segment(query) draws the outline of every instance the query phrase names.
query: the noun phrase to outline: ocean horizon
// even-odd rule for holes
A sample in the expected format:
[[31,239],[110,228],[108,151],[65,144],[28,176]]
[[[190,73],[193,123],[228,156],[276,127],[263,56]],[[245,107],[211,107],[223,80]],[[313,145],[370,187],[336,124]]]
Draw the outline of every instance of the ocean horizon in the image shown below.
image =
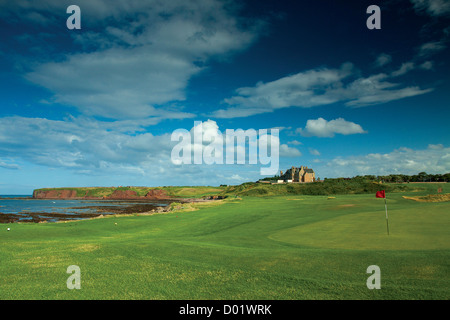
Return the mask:
[[19,194],[0,194],[0,198],[28,198],[26,197],[32,198],[32,194],[22,195],[24,194],[17,195]]

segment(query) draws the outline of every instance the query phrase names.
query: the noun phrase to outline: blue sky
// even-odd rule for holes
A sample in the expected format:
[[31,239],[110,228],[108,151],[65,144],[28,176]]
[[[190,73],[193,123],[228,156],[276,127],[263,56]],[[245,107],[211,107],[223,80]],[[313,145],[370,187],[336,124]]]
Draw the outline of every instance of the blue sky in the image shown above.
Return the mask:
[[[30,194],[34,188],[45,187],[134,185],[139,186],[237,184],[262,178],[259,165],[177,165],[171,162],[172,132],[177,129],[192,130],[195,121],[203,121],[205,131],[224,133],[226,129],[279,129],[280,170],[302,165],[313,167],[319,178],[376,174],[446,173],[450,171],[449,119],[450,83],[449,78],[450,0],[336,1],[230,1],[208,0],[188,1],[86,0],[0,1],[0,194]],[[66,8],[74,3],[81,8],[81,30],[68,30]],[[381,10],[381,29],[369,30],[366,25],[368,5],[377,4]]]

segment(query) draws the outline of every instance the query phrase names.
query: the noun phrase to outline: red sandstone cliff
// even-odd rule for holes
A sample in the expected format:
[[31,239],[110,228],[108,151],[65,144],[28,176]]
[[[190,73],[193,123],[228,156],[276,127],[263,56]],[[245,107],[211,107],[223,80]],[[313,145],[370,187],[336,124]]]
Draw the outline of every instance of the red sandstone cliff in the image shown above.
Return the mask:
[[148,192],[145,197],[147,199],[161,199],[168,198],[168,197],[167,193],[163,190],[157,189],[153,189]]
[[75,190],[70,190],[63,189],[59,190],[44,190],[36,191],[36,189],[33,193],[33,198],[38,199],[67,199],[76,198],[77,194]]
[[169,197],[164,190],[157,189],[153,189],[148,192],[145,196],[140,196],[133,190],[115,190],[111,195],[102,197],[90,197],[86,195],[82,197],[77,197],[77,193],[76,190],[64,189],[52,189],[48,190],[35,190],[33,193],[33,199],[79,199],[94,200],[98,199],[111,200],[141,200],[164,199],[169,199]]

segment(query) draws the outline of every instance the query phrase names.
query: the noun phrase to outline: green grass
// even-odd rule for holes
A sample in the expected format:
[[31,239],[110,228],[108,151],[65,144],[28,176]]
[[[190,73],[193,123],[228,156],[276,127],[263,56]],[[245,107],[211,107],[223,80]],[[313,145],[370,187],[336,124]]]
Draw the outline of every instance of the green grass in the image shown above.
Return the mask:
[[181,187],[175,186],[167,187],[160,188],[167,192],[171,197],[186,198],[200,198],[206,196],[217,195],[222,193],[225,189],[225,187],[198,186],[185,186]]
[[[450,232],[450,202],[432,203],[418,202],[401,197],[429,194],[436,186],[416,185],[419,189],[406,192],[388,193],[388,206],[390,235],[386,235],[386,225],[383,199],[377,199],[374,194],[356,194],[328,196],[290,195],[266,197],[246,197],[224,201],[223,205],[207,206],[196,211],[183,211],[147,216],[124,216],[65,223],[19,224],[0,225],[0,299],[305,299],[450,299]],[[66,288],[67,268],[70,264],[81,267],[81,290],[70,290]],[[371,265],[379,265],[381,272],[381,290],[368,290],[366,268]],[[449,187],[443,184],[444,192],[449,192]]]
[[311,195],[324,195],[347,194],[361,194],[374,193],[377,191],[384,189],[388,192],[401,192],[411,190],[410,186],[406,184],[381,184],[377,182],[360,180],[344,180],[330,179],[323,182],[307,183],[281,184],[251,183],[252,182],[246,183],[240,185],[227,187],[222,193],[226,195],[253,196],[296,195],[294,194]]

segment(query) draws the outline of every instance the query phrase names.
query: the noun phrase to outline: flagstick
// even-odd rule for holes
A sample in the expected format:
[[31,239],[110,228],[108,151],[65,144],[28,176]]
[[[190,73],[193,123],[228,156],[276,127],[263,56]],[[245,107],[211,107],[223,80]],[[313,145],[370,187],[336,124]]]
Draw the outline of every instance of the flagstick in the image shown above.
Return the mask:
[[386,217],[387,229],[387,233],[389,236],[389,232],[388,219],[387,206],[386,195],[385,197],[385,205]]

